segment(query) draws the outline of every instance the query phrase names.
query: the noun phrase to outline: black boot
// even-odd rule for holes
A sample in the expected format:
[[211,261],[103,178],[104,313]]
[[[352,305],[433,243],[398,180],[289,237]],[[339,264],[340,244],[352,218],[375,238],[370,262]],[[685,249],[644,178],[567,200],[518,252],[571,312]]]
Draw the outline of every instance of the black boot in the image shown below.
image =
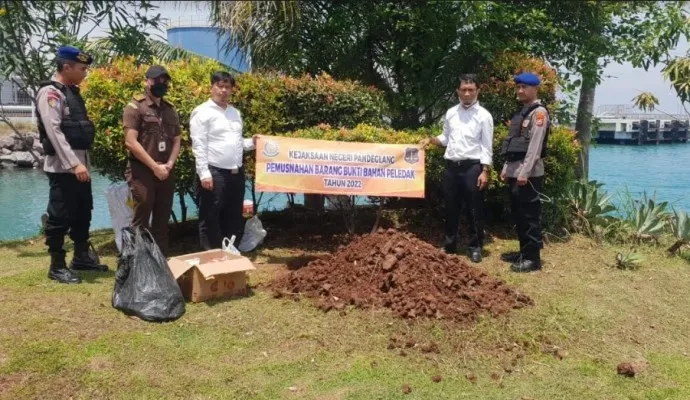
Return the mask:
[[521,260],[521,256],[520,252],[508,252],[500,255],[500,259],[505,262],[513,263],[517,263]]
[[482,247],[471,247],[469,252],[470,258],[473,263],[479,263],[482,261],[481,248]]
[[78,276],[66,266],[64,253],[51,253],[51,262],[49,271],[48,276],[49,279],[54,280],[61,283],[72,284],[77,284],[81,283],[81,278]]
[[445,238],[444,245],[444,251],[449,254],[457,254],[457,237],[450,237],[446,236]]
[[511,269],[513,272],[524,273],[532,272],[536,271],[541,270],[541,263],[540,259],[536,258],[537,259],[523,259],[519,262],[515,263],[511,265]]
[[75,243],[74,255],[69,267],[75,270],[89,271],[108,272],[108,266],[106,265],[100,264],[100,259],[91,245],[90,242],[82,242],[80,243]]

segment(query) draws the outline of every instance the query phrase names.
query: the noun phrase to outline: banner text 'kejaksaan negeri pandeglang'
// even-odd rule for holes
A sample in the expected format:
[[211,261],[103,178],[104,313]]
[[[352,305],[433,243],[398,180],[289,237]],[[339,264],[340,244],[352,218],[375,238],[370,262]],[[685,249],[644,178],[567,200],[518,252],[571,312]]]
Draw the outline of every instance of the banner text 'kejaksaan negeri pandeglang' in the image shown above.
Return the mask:
[[[257,173],[262,182],[262,186],[274,190],[280,189],[288,190],[299,184],[305,192],[346,193],[350,191],[375,195],[375,193],[414,197],[419,197],[423,190],[424,172],[423,157],[420,164],[420,149],[403,145],[368,144],[318,141],[302,141],[293,139],[282,138],[276,139],[277,147],[284,150],[257,156]],[[316,144],[321,148],[311,149],[299,148]],[[290,183],[284,180],[290,175]],[[290,145],[286,150],[283,143]],[[287,177],[280,180],[279,176]]]
[[[411,169],[392,168],[388,167],[342,165],[325,163],[317,164],[294,162],[266,162],[266,172],[274,174],[317,175],[323,176],[357,178],[414,179],[417,171]],[[288,154],[289,160],[322,161],[341,163],[350,163],[384,165],[389,166],[395,163],[396,159],[395,155],[383,155],[352,153],[344,153],[322,152],[291,150]]]

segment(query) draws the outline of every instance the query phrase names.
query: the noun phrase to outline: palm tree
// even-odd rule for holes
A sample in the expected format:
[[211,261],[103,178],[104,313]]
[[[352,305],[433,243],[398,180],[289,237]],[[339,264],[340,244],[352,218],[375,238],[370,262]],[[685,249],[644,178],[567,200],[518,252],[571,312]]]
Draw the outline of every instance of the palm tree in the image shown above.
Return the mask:
[[672,59],[667,64],[662,70],[662,74],[664,78],[670,81],[677,94],[686,113],[690,115],[690,111],[686,107],[686,103],[690,102],[690,55],[686,54],[685,56]]
[[658,106],[659,102],[658,98],[650,92],[642,92],[637,96],[632,99],[634,102],[634,106],[643,111],[647,112],[652,111]]

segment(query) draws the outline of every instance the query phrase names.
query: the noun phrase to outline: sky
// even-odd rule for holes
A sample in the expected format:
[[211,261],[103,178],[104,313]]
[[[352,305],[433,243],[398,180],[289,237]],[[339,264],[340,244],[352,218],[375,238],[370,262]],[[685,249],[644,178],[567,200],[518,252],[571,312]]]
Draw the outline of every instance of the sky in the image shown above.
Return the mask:
[[[598,106],[606,104],[632,104],[632,98],[641,92],[648,91],[656,95],[659,100],[658,109],[673,114],[684,114],[683,108],[669,82],[664,79],[661,72],[663,66],[652,67],[647,71],[640,68],[633,68],[629,63],[621,64],[616,63],[605,67],[603,82],[597,87],[595,101],[595,113]],[[686,41],[682,39],[672,53],[679,56],[687,53],[690,47]]]
[[[594,108],[595,114],[599,106],[606,105],[615,105],[619,104],[632,105],[632,98],[644,91],[650,92],[657,96],[659,103],[658,109],[673,114],[680,114],[684,113],[680,102],[671,87],[669,82],[664,80],[661,73],[662,66],[653,67],[646,71],[640,68],[634,68],[628,63],[621,64],[615,63],[607,66],[604,71],[602,83],[597,87]],[[209,12],[207,2],[176,2],[154,1],[162,17],[174,24],[185,23],[200,23],[208,20]],[[690,48],[686,40],[682,40],[672,54],[681,55],[686,54]],[[165,38],[165,32],[159,33]]]

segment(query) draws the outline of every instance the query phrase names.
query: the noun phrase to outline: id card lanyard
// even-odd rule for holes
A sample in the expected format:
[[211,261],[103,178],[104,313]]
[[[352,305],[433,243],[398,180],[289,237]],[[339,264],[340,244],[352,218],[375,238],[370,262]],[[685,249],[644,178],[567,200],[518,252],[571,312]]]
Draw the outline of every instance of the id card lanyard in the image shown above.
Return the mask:
[[166,151],[167,147],[166,143],[167,137],[167,133],[163,131],[162,118],[160,114],[158,115],[159,131],[159,138],[158,149],[160,153],[162,153]]

